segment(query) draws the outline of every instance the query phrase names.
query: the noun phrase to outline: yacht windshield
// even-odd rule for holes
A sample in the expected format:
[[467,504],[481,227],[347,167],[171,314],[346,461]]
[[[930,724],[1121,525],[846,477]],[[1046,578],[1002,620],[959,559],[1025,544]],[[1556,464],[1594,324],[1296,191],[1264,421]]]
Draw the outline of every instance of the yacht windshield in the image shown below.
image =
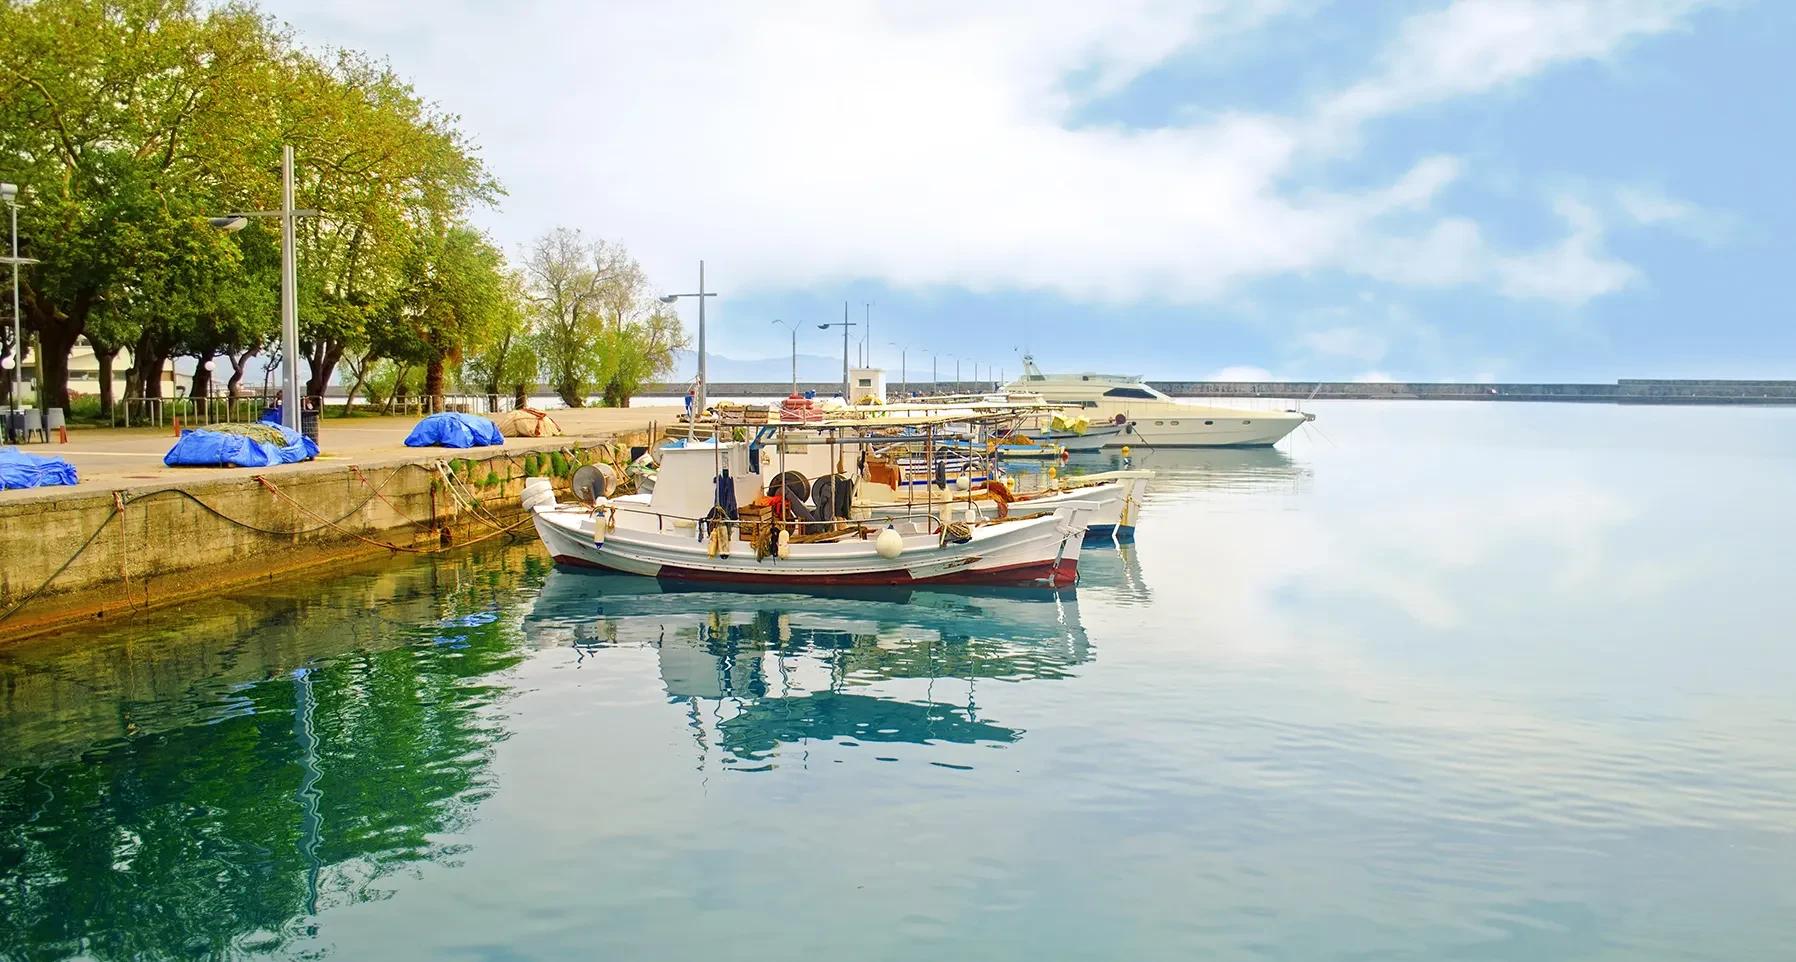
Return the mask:
[[1124,387],[1110,389],[1104,392],[1104,397],[1117,398],[1157,399],[1157,395],[1144,388]]

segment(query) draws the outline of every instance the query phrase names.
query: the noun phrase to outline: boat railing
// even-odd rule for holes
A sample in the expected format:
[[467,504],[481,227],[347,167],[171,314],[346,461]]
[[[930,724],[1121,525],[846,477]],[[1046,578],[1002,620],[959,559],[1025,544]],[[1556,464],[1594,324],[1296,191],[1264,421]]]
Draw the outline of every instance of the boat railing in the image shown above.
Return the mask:
[[[802,530],[821,531],[841,525],[859,525],[871,520],[883,524],[899,521],[928,521],[932,529],[938,529],[945,523],[942,517],[934,511],[925,510],[874,519],[857,519],[807,520],[799,518],[778,518],[783,523],[794,525]],[[697,526],[713,522],[708,516],[697,517],[681,515],[637,503],[613,501],[604,506],[616,512],[655,516],[657,520],[657,531],[667,530],[669,522],[673,522],[673,527]],[[723,525],[737,528],[746,523],[756,523],[739,517],[720,520]],[[905,502],[893,502],[890,507],[906,507]],[[950,502],[935,502],[944,505]],[[965,502],[955,501],[957,505]]]

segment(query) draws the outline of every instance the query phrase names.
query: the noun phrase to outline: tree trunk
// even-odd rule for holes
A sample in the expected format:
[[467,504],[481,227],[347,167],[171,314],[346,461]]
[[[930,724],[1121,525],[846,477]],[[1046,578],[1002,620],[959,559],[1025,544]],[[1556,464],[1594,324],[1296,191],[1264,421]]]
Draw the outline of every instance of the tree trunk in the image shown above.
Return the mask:
[[370,358],[364,360],[357,368],[354,381],[350,386],[345,400],[343,412],[344,416],[348,416],[352,410],[355,398],[365,382],[366,376],[374,362]]
[[30,326],[38,335],[38,370],[42,389],[38,400],[40,408],[61,408],[66,412],[69,408],[68,379],[68,358],[76,342],[85,330],[85,322],[94,303],[96,291],[84,289],[77,294],[66,313],[61,315],[39,300],[36,290],[31,290],[26,300],[26,312]]
[[216,350],[207,350],[196,356],[196,365],[189,392],[189,396],[197,401],[203,402],[209,394],[212,384],[212,377],[211,372],[207,370],[206,365],[211,362],[216,355]]
[[524,382],[520,382],[515,385],[514,404],[515,408],[523,408],[529,406],[529,396],[527,390],[527,386]]
[[247,361],[260,353],[260,348],[252,346],[238,355],[231,356],[232,373],[227,382],[227,394],[233,402],[239,398],[241,391],[240,387]]
[[117,347],[107,348],[95,345],[95,356],[98,367],[98,385],[100,405],[100,417],[110,418],[116,401],[113,389],[113,376]]
[[312,345],[306,358],[310,369],[310,375],[305,389],[308,396],[322,398],[333,374],[336,366],[340,361],[345,349],[344,344],[331,342]]
[[444,410],[444,364],[442,358],[434,356],[427,362],[423,391],[429,413],[437,413]]
[[394,388],[387,398],[382,414],[392,414],[396,403],[403,403],[406,396],[406,389],[405,382],[409,372],[407,366],[399,365],[397,369]]

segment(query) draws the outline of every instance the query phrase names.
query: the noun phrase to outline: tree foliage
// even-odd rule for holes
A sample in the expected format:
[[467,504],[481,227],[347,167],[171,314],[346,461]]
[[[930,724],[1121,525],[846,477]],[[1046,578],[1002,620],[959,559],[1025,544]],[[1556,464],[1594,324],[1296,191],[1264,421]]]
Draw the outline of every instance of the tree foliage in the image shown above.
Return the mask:
[[510,389],[521,401],[543,376],[570,406],[601,393],[607,403],[624,404],[643,382],[666,374],[685,339],[676,316],[653,298],[643,270],[623,248],[561,227],[537,239],[516,271],[468,219],[474,209],[494,202],[502,192],[453,116],[426,100],[384,62],[357,51],[307,48],[251,4],[200,0],[0,0],[0,178],[21,184],[21,253],[43,261],[24,276],[25,323],[41,342],[47,404],[67,407],[67,356],[79,337],[86,337],[107,367],[123,348],[133,353],[132,392],[156,396],[166,359],[225,360],[234,397],[251,357],[273,363],[279,349],[279,221],[257,220],[235,234],[210,228],[209,215],[279,209],[282,146],[294,147],[296,206],[321,211],[296,225],[301,359],[310,370],[308,394],[321,395],[347,359],[344,374],[357,391],[389,367],[395,393],[412,378],[438,404],[451,381],[495,397]]
[[601,391],[606,404],[623,406],[642,383],[672,371],[676,352],[687,343],[678,318],[654,297],[644,271],[622,246],[600,240],[588,241],[579,230],[558,227],[536,239],[525,261],[527,291],[538,353],[551,387],[569,407],[582,406],[591,394]]

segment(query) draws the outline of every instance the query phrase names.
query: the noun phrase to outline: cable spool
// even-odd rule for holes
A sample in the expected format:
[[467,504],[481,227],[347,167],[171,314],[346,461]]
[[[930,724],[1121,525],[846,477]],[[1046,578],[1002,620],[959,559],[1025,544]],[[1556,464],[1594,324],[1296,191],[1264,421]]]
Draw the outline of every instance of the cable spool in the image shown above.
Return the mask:
[[570,482],[571,495],[583,503],[592,504],[603,498],[609,498],[617,486],[617,475],[615,469],[606,463],[581,466],[574,473]]
[[811,492],[811,483],[801,472],[789,470],[778,475],[768,484],[767,493],[769,497],[784,497],[787,501],[808,502]]

